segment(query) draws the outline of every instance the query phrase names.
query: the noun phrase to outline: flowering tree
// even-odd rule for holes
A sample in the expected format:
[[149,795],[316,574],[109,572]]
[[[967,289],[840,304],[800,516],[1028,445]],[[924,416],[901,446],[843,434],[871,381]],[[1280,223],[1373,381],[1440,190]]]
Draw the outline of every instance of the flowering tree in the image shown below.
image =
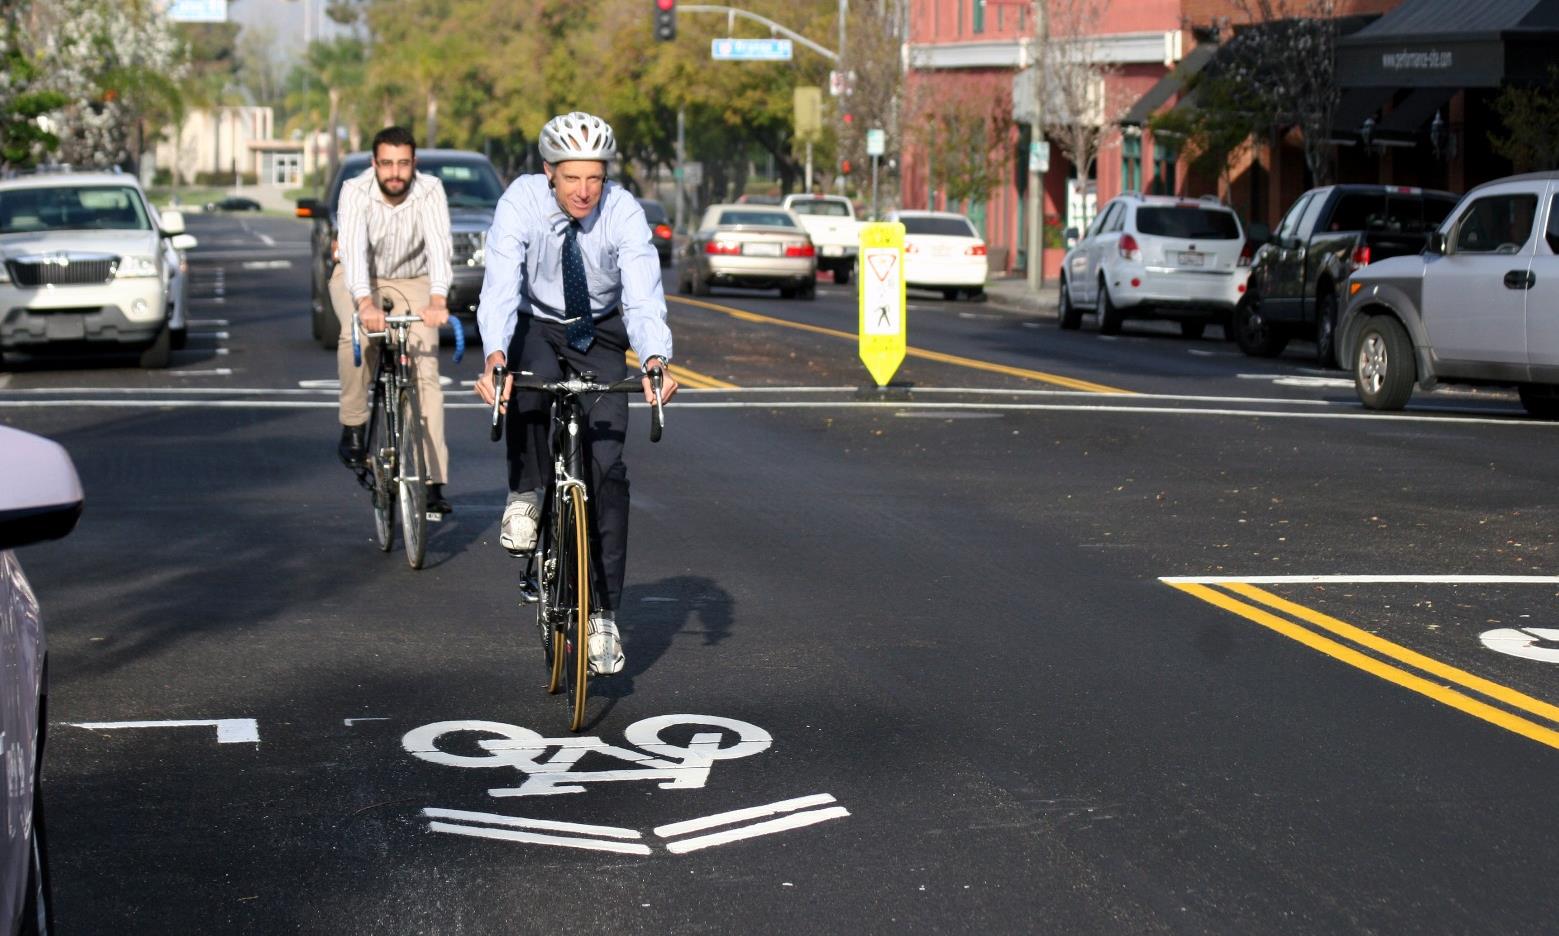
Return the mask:
[[36,157],[55,148],[60,140],[51,131],[45,115],[66,104],[66,98],[59,93],[37,89],[38,67],[15,40],[15,25],[7,21],[0,33],[0,166],[24,165],[33,162]]

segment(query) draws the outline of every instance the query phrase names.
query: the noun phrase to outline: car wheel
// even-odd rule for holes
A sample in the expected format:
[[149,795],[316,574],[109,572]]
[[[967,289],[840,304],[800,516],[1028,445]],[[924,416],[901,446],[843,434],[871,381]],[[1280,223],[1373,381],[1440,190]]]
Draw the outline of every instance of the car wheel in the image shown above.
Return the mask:
[[1121,330],[1124,318],[1120,309],[1113,304],[1106,285],[1101,278],[1099,286],[1098,312],[1100,333],[1106,335],[1117,335]]
[[711,293],[709,287],[699,273],[698,269],[695,267],[691,274],[691,293],[695,296],[707,296]]
[[1401,410],[1410,397],[1416,380],[1416,369],[1410,341],[1402,325],[1394,317],[1379,315],[1368,319],[1360,329],[1358,347],[1354,363],[1354,375],[1358,394],[1365,407],[1374,410]]
[[1537,419],[1548,420],[1559,420],[1559,388],[1552,385],[1532,384],[1524,384],[1519,387],[1519,394],[1521,402],[1528,414]]
[[836,285],[848,285],[851,279],[852,271],[850,266],[841,266],[834,269],[834,281]]
[[28,846],[28,864],[25,895],[19,932],[22,936],[45,936],[53,931],[52,906],[47,868],[47,854],[41,786],[36,784],[33,795],[33,816],[31,837]]
[[797,289],[793,287],[781,287],[779,291],[782,299],[794,299],[797,294]]
[[139,367],[146,369],[159,369],[168,367],[171,357],[171,330],[164,326],[159,331],[157,336],[152,343],[141,352],[139,358]]
[[956,289],[942,289],[941,291],[945,301],[951,302],[959,300],[960,290]]
[[1064,330],[1075,330],[1081,325],[1082,312],[1074,305],[1070,293],[1070,287],[1066,280],[1062,279],[1059,290],[1058,309],[1058,323],[1060,328]]
[[1336,344],[1337,304],[1336,292],[1327,287],[1317,299],[1317,315],[1315,339],[1316,349],[1316,362],[1319,367],[1329,369],[1339,367]]
[[1255,357],[1276,357],[1288,343],[1288,336],[1267,322],[1260,313],[1257,301],[1252,297],[1247,297],[1235,309],[1232,322],[1235,342],[1245,354]]
[[171,331],[170,343],[173,350],[181,350],[186,348],[188,340],[188,332],[187,328],[182,328]]
[[1182,337],[1193,340],[1203,338],[1207,323],[1205,320],[1182,320],[1180,323],[1180,329]]
[[813,301],[816,297],[816,284],[815,280],[810,280],[799,288],[798,293],[799,298],[808,301]]

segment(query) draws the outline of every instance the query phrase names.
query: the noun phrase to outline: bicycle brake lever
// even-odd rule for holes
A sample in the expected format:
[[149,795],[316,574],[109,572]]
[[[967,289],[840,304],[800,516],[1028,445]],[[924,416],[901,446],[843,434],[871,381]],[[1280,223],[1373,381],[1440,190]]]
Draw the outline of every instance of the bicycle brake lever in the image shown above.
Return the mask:
[[490,440],[495,442],[501,439],[503,432],[503,391],[507,375],[507,369],[502,364],[494,367],[492,375],[494,395],[491,417]]
[[664,426],[663,392],[664,366],[657,368],[650,372],[650,377],[655,399],[652,417],[650,436],[652,442],[660,441]]

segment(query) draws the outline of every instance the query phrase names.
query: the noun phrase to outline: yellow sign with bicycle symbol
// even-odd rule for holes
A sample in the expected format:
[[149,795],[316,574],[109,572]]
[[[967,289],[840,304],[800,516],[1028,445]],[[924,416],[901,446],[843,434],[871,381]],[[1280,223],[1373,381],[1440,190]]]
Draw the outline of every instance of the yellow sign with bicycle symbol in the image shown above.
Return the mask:
[[905,283],[903,272],[905,228],[898,222],[874,222],[861,226],[859,249],[859,290],[860,302],[859,335],[859,356],[880,388],[889,383],[906,356],[907,338]]

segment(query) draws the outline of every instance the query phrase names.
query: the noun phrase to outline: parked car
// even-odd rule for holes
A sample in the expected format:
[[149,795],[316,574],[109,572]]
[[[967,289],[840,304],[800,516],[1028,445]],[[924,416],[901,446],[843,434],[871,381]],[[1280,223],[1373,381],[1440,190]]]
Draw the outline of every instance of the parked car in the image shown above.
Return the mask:
[[1127,193],[1108,201],[1076,245],[1063,256],[1058,313],[1060,328],[1078,328],[1084,311],[1096,312],[1101,334],[1117,334],[1126,318],[1164,318],[1177,320],[1184,337],[1200,338],[1209,322],[1227,322],[1246,286],[1254,245],[1247,242],[1242,222],[1231,208],[1210,196],[1195,199]]
[[1234,340],[1246,354],[1262,357],[1277,356],[1293,337],[1314,338],[1319,366],[1337,367],[1335,335],[1339,312],[1346,303],[1347,280],[1357,269],[1390,257],[1418,253],[1457,201],[1451,192],[1382,185],[1337,185],[1309,190],[1296,200],[1269,239],[1253,225],[1252,240],[1264,242],[1255,255],[1247,291],[1237,308],[1232,325]]
[[[416,152],[417,171],[439,177],[445,189],[451,215],[453,280],[447,300],[451,313],[460,317],[469,335],[477,333],[475,315],[485,269],[485,237],[503,188],[497,173],[488,159],[480,153],[427,148]],[[344,156],[323,200],[306,198],[297,200],[297,216],[313,219],[311,317],[313,337],[326,349],[335,350],[341,330],[329,297],[328,283],[338,261],[337,224],[341,187],[346,180],[371,169],[371,153],[361,152]]]
[[949,302],[963,296],[974,298],[982,297],[988,276],[987,246],[966,216],[947,212],[903,210],[889,213],[885,220],[899,222],[905,226],[904,271],[906,286],[919,289],[939,290]]
[[1513,176],[1481,185],[1464,196],[1428,242],[1424,254],[1397,257],[1369,265],[1354,274],[1348,287],[1351,297],[1339,325],[1338,336],[1362,402],[1369,409],[1398,410],[1405,405],[1416,385],[1428,391],[1440,382],[1517,385],[1525,410],[1539,418],[1559,418],[1559,320],[1554,314],[1559,301],[1559,171]]
[[697,231],[686,245],[680,270],[680,290],[685,293],[708,295],[711,285],[766,289],[778,288],[783,298],[815,299],[816,249],[797,216],[782,207],[744,204],[719,204],[708,207]]
[[845,197],[793,194],[785,197],[782,205],[797,215],[811,238],[817,251],[819,269],[832,272],[836,284],[847,285],[858,261],[860,229],[851,201]]
[[259,202],[251,198],[236,196],[228,196],[216,201],[205,203],[206,212],[228,212],[261,211],[262,207]]
[[664,207],[660,202],[650,199],[638,199],[645,213],[646,220],[651,229],[652,242],[656,248],[661,266],[666,267],[671,264],[674,239],[669,217]]
[[166,368],[174,340],[176,288],[182,284],[171,258],[196,245],[179,211],[156,212],[133,176],[112,172],[46,171],[0,180],[0,353],[76,352],[89,348],[127,349],[138,353],[141,367]]
[[0,924],[6,934],[51,932],[51,923],[41,771],[47,724],[47,647],[39,604],[13,550],[67,535],[75,525],[84,503],[79,480],[68,454],[57,443],[8,427],[0,427],[0,476],[8,480],[0,489],[0,686],[0,765],[5,773],[0,788],[5,820],[4,839],[0,846]]

